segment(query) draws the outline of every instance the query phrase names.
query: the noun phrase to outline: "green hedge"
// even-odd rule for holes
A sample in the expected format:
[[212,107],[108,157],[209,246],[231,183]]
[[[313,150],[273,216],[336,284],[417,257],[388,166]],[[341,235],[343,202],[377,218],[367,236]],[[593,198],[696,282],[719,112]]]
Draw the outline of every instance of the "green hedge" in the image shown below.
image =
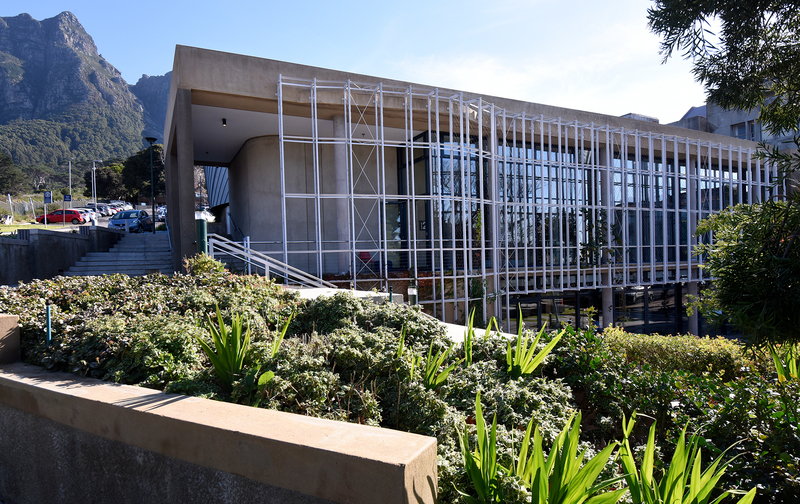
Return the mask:
[[684,371],[696,374],[709,373],[721,373],[723,381],[728,381],[745,373],[755,365],[764,365],[765,360],[757,361],[752,353],[748,355],[743,346],[737,342],[721,337],[712,338],[689,335],[668,336],[635,334],[613,327],[609,327],[602,331],[611,351],[620,353],[630,362],[642,365],[647,365],[662,371]]

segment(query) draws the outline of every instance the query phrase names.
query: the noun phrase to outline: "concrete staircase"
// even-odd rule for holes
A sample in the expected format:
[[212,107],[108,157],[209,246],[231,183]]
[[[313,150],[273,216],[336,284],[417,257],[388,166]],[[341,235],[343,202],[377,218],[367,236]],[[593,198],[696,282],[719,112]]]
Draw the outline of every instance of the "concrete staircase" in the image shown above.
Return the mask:
[[141,276],[152,273],[159,272],[171,275],[174,271],[168,235],[165,231],[154,233],[126,234],[109,252],[97,252],[89,253],[65,273],[66,276],[97,276],[107,274],[122,273],[131,276]]

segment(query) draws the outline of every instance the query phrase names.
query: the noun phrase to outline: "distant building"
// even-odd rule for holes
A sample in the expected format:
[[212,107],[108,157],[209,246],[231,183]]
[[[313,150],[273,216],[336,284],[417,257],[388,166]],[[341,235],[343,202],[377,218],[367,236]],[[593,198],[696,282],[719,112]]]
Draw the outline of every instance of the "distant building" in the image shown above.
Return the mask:
[[748,111],[724,109],[713,103],[708,103],[699,107],[692,107],[681,120],[669,125],[682,127],[699,131],[703,131],[759,143],[763,142],[781,149],[794,146],[792,132],[776,136],[767,134],[762,128],[758,120],[759,113],[758,109]]
[[586,324],[587,308],[594,306],[603,316],[602,325],[617,323],[641,332],[705,332],[698,319],[685,316],[686,297],[710,279],[692,253],[697,221],[731,204],[760,201],[769,196],[777,171],[755,158],[755,142],[660,124],[652,118],[637,116],[623,118],[258,58],[181,46],[176,47],[167,119],[164,133],[170,221],[176,266],[196,249],[191,168],[195,165],[226,167],[230,218],[236,241],[247,237],[251,246],[283,262],[346,287],[392,289],[403,295],[410,281],[416,282],[422,307],[445,321],[463,321],[472,307],[484,318],[494,315],[504,323],[514,320],[520,308],[530,327],[563,322]]
[[659,124],[659,119],[655,117],[634,113],[629,113],[620,117],[631,119]]

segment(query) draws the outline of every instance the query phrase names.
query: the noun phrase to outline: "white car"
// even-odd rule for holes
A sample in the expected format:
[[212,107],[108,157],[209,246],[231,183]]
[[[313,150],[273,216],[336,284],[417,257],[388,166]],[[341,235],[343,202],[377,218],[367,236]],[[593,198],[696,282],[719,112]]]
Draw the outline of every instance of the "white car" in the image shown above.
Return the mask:
[[88,223],[92,222],[96,217],[96,213],[91,209],[87,208],[73,208],[79,212],[84,215],[84,220]]

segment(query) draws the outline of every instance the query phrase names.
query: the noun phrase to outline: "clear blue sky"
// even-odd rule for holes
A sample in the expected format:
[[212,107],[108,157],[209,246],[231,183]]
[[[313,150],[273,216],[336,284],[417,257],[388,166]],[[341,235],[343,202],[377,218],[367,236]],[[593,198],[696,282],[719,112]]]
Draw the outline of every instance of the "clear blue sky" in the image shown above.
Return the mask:
[[148,2],[117,2],[105,0],[2,0],[0,18],[27,13],[39,21],[70,10],[93,37],[99,51],[133,85],[143,74],[161,75],[171,70],[175,44],[201,47],[481,93],[615,115],[633,112],[657,117],[664,123],[678,120],[690,107],[704,103],[704,89],[692,79],[690,63],[677,58],[662,66],[657,37],[649,32],[646,25],[647,0],[496,0],[492,2],[467,0],[440,0],[392,2],[237,0],[168,0]]

